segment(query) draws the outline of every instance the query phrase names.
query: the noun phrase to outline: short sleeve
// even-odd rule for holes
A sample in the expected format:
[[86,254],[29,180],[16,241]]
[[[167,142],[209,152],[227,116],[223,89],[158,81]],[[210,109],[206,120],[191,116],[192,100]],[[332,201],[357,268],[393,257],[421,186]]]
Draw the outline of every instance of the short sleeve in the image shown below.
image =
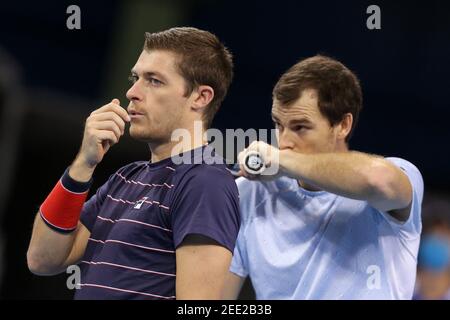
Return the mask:
[[249,265],[247,249],[247,241],[245,234],[251,219],[252,211],[254,213],[255,205],[258,201],[256,196],[257,194],[261,195],[263,191],[256,189],[263,184],[258,181],[252,181],[242,177],[235,180],[239,191],[240,201],[241,224],[233,255],[232,261],[229,270],[233,273],[243,278],[247,277],[249,273]]
[[248,262],[247,255],[245,238],[244,233],[244,226],[241,226],[236,243],[234,251],[233,256],[229,270],[233,273],[243,278],[247,277],[249,272],[248,271]]
[[176,190],[174,195],[170,212],[172,216],[172,225],[175,249],[179,246],[187,235],[192,234],[199,234],[208,237],[233,252],[240,224],[239,201],[237,188],[233,178],[229,172],[224,168],[202,164],[188,171],[181,180]]
[[408,177],[412,187],[412,197],[411,210],[407,221],[403,223],[397,221],[387,213],[383,213],[383,215],[389,223],[391,227],[399,231],[404,238],[415,238],[420,235],[422,227],[421,218],[421,211],[424,189],[424,184],[422,176],[419,170],[411,163],[403,159],[390,157],[386,159],[401,169]]
[[80,221],[88,230],[92,232],[92,229],[105,199],[108,193],[113,176],[111,176],[106,183],[102,185],[90,199],[84,203],[80,217]]

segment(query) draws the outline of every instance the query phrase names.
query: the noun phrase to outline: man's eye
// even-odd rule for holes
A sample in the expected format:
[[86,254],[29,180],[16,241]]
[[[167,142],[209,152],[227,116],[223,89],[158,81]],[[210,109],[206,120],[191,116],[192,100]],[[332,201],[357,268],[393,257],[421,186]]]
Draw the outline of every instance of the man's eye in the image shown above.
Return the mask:
[[292,129],[295,131],[300,131],[304,129],[305,129],[305,127],[300,125],[296,126]]
[[134,84],[134,83],[138,81],[138,77],[135,75],[130,75],[128,78],[128,80]]
[[155,78],[149,78],[149,80],[147,81],[149,81],[151,85],[156,86],[161,86],[163,83],[157,79]]
[[281,133],[284,129],[283,126],[279,123],[278,122],[274,122],[275,129],[279,130]]

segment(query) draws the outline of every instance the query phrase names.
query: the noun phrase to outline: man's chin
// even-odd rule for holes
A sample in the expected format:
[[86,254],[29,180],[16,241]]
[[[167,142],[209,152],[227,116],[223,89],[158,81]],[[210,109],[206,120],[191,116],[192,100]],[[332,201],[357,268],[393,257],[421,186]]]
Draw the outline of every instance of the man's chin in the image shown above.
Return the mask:
[[140,132],[135,130],[131,130],[131,128],[129,133],[132,138],[139,141],[147,142],[148,140],[152,140],[152,138],[150,134],[148,133]]
[[158,136],[147,132],[135,132],[137,131],[130,130],[130,136],[135,140],[147,143],[156,144],[160,144],[164,139],[157,137]]

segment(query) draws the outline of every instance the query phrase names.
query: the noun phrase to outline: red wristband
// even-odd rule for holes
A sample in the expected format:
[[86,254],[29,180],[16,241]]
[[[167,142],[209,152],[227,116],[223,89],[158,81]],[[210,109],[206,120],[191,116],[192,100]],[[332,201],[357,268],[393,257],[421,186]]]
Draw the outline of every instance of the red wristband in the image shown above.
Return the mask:
[[77,227],[83,205],[87,197],[90,183],[80,183],[73,180],[68,174],[68,169],[65,173],[62,178],[61,178],[43,203],[40,208],[40,215],[49,227],[57,231],[65,233],[74,231]]

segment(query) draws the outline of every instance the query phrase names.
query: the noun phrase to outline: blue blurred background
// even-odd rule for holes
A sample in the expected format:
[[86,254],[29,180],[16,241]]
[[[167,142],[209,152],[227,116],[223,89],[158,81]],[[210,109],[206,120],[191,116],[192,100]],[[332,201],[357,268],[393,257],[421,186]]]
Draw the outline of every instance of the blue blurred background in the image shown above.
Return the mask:
[[[354,70],[361,80],[364,96],[364,107],[359,124],[350,145],[352,149],[388,156],[396,156],[411,160],[421,171],[425,180],[424,229],[425,240],[421,251],[416,299],[449,297],[450,277],[448,253],[450,234],[450,192],[449,131],[450,107],[449,99],[450,49],[450,2],[446,1],[269,1],[202,0],[166,1],[112,1],[45,1],[33,2],[3,1],[0,5],[0,220],[0,297],[8,299],[70,299],[73,294],[65,286],[66,274],[49,278],[37,277],[28,272],[25,255],[35,213],[49,191],[76,154],[81,142],[84,121],[91,111],[117,97],[126,106],[127,77],[142,48],[145,31],[153,32],[176,26],[193,26],[213,32],[229,47],[235,58],[235,77],[227,97],[213,124],[217,128],[271,128],[271,90],[281,73],[301,58],[320,53],[335,57]],[[108,154],[96,173],[94,190],[117,168],[132,161],[149,158],[147,146],[125,136]],[[366,27],[367,7],[376,3],[381,9],[381,30],[370,30]],[[77,4],[81,10],[81,30],[67,30],[67,6]],[[245,298],[253,297],[249,282],[240,297]]]

